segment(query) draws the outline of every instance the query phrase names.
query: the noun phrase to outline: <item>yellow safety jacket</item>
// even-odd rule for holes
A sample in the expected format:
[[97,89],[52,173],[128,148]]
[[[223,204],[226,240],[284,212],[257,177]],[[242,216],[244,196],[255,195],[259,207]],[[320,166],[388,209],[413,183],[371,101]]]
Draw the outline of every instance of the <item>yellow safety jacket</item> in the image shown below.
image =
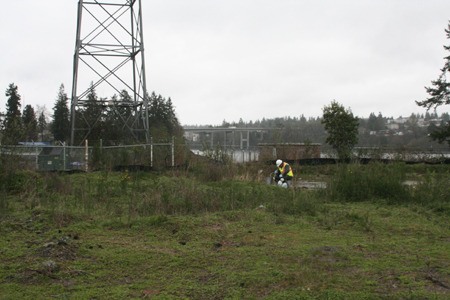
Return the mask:
[[284,176],[288,176],[292,177],[294,176],[293,171],[289,164],[285,162],[283,162],[278,169],[281,175],[282,174]]

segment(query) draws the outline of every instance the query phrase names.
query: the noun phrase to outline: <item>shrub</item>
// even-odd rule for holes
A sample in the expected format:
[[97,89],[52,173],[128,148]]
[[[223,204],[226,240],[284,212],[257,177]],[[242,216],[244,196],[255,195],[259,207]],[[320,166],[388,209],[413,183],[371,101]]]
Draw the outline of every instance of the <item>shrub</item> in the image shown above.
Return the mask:
[[24,192],[28,192],[36,189],[37,186],[38,176],[36,173],[29,171],[9,171],[5,172],[0,172],[0,190],[12,194],[18,194]]

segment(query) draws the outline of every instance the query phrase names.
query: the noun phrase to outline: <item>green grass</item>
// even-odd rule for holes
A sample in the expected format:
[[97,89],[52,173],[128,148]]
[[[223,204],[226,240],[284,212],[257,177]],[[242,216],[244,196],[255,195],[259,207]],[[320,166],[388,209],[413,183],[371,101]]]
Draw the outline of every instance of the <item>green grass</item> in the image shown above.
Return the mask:
[[[235,175],[219,177],[196,171],[157,173],[95,173],[74,175],[17,173],[8,181],[20,180],[21,184],[13,184],[14,188],[0,190],[0,299],[138,299],[142,298],[163,299],[448,299],[450,295],[450,236],[447,189],[441,185],[448,177],[448,170],[423,170],[418,167],[394,166],[394,170],[385,170],[391,166],[370,166],[332,166],[322,177],[331,185],[326,191],[286,190],[264,184],[254,175],[260,167],[250,167],[249,174],[237,169]],[[422,184],[400,191],[408,198],[399,200],[396,184],[376,178],[385,173],[392,181],[418,178]],[[366,194],[350,194],[351,181],[355,179],[349,170],[364,180]],[[395,186],[384,193],[379,192],[383,184]],[[230,169],[229,165],[223,174],[231,174]],[[314,176],[313,169],[305,170]],[[431,203],[423,199],[436,199]]]
[[[54,226],[46,214],[35,211],[2,221],[0,252],[2,262],[0,291],[3,299],[58,298],[138,298],[147,293],[152,293],[154,299],[180,298],[203,299],[243,298],[247,299],[320,298],[327,299],[344,298],[429,298],[444,299],[449,296],[448,281],[450,270],[449,261],[448,220],[407,208],[388,209],[368,203],[326,205],[327,211],[317,217],[284,215],[280,216],[262,209],[207,213],[194,216],[157,216],[140,218],[128,223],[117,221],[102,222],[88,219],[76,221],[65,227]],[[52,260],[59,266],[55,270],[44,267],[44,262]],[[332,225],[323,223],[328,218],[338,218]]]

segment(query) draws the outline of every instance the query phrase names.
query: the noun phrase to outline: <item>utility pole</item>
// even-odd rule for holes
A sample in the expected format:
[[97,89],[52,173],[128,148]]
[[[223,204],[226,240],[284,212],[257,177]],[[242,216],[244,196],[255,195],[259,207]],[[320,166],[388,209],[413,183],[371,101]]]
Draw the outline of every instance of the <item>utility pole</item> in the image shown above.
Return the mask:
[[[149,142],[148,106],[149,102],[146,84],[143,29],[141,0],[79,0],[75,48],[73,63],[73,76],[71,102],[71,145],[82,144],[89,136],[96,123],[102,118],[105,111],[109,112],[122,122],[122,129],[137,142]],[[85,117],[86,108],[91,104],[93,99],[87,99],[93,89],[99,94],[106,98],[95,99],[96,104],[103,109],[94,119]],[[125,91],[129,96],[125,101],[120,96]]]

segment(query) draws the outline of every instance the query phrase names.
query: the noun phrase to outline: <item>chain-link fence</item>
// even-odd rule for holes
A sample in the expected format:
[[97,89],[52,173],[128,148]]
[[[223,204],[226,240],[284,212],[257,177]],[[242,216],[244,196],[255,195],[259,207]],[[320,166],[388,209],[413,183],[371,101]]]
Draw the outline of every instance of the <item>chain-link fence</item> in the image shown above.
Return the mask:
[[[218,148],[213,150],[209,149],[193,149],[183,141],[178,141],[174,138],[167,142],[132,145],[108,146],[107,147],[86,145],[82,147],[67,146],[63,145],[56,146],[37,144],[32,144],[13,146],[0,146],[1,164],[9,164],[12,169],[23,169],[43,171],[84,171],[107,170],[155,170],[188,165],[191,155],[204,156],[215,161],[241,163],[255,161],[267,161],[261,155],[261,148],[249,149],[244,150],[240,149],[235,150]],[[450,152],[448,148],[438,149],[392,149],[376,148],[355,148],[355,158],[370,160],[384,160],[414,162],[448,163],[450,159]],[[334,154],[323,149],[315,160],[334,158]]]
[[155,169],[179,166],[185,163],[190,151],[184,143],[178,143],[174,139],[165,143],[156,143],[133,145],[126,145],[102,147],[103,146],[90,146],[86,143],[84,147],[65,146],[67,145],[54,146],[38,144],[21,145],[15,146],[1,146],[0,152],[6,162],[14,162],[19,168],[43,171],[75,171],[110,170],[130,168],[141,169]]

